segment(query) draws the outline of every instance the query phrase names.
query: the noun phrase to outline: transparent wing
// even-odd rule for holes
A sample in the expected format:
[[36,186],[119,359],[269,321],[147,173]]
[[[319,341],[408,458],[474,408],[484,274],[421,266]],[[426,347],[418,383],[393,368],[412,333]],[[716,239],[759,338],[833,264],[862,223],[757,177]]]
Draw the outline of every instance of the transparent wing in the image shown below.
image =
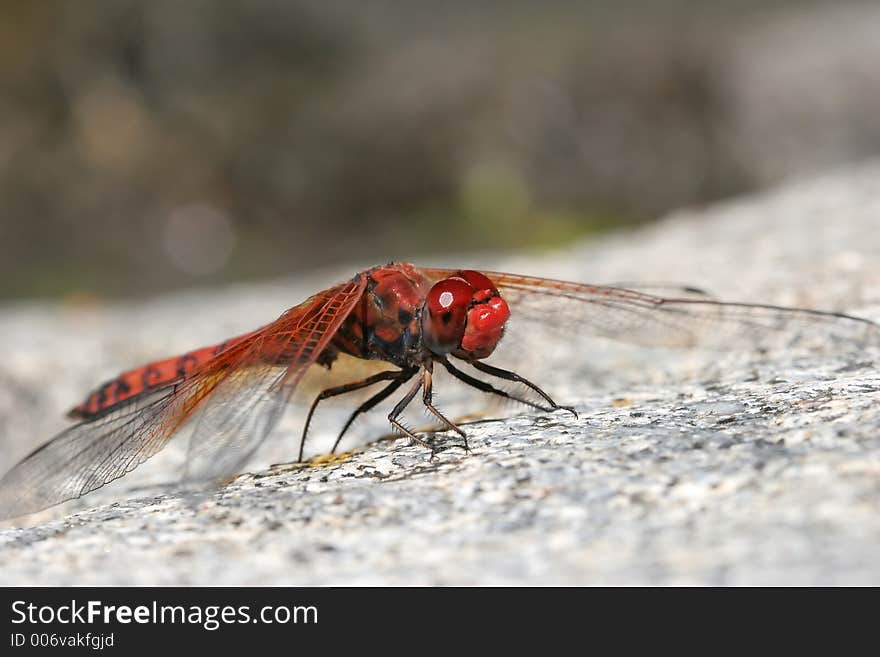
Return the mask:
[[725,349],[745,347],[770,349],[806,346],[824,349],[840,347],[880,346],[880,325],[865,319],[844,314],[763,304],[721,302],[710,298],[695,288],[686,288],[688,295],[662,296],[625,288],[592,285],[502,273],[487,272],[488,276],[496,283],[512,309],[511,323],[534,321],[566,331],[570,336],[584,333],[647,346],[678,347],[704,346]]
[[710,291],[690,285],[674,283],[665,283],[659,282],[647,283],[641,282],[619,281],[621,282],[606,283],[601,287],[607,287],[620,288],[640,292],[648,295],[707,300],[718,300]]
[[161,450],[184,420],[188,408],[209,392],[211,381],[200,381],[176,388],[169,388],[126,404],[104,415],[98,420],[79,423],[67,429],[29,455],[0,479],[0,519],[8,519],[35,512],[62,502],[79,497],[126,474]]
[[121,477],[158,452],[183,425],[197,417],[190,448],[196,460],[187,475],[194,481],[214,481],[233,472],[258,446],[275,425],[286,400],[324,348],[363,292],[366,277],[362,277],[324,292],[295,307],[245,341],[221,353],[181,383],[123,403],[97,418],[72,426],[26,457],[0,480],[0,519],[15,518],[83,495]]
[[211,399],[201,411],[190,439],[187,459],[186,482],[200,486],[215,484],[238,472],[269,434],[278,421],[297,387],[363,293],[365,277],[329,293],[324,293],[312,299],[305,313],[283,317],[259,333],[239,359],[249,366],[235,369],[213,391]]

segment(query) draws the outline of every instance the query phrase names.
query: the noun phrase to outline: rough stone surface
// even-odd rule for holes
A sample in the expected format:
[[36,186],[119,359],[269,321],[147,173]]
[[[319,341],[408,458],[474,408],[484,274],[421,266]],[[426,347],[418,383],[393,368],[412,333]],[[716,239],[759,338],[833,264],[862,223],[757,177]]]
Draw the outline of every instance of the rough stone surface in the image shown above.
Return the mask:
[[[139,471],[81,500],[14,523],[0,531],[0,584],[213,584],[318,585],[429,584],[880,584],[880,353],[857,345],[808,354],[791,351],[758,353],[735,341],[723,352],[644,349],[549,332],[511,363],[577,410],[580,418],[519,411],[502,420],[494,411],[467,426],[473,453],[448,449],[431,461],[424,449],[399,439],[370,443],[350,457],[320,466],[254,467],[222,490],[195,499],[153,484],[171,478],[161,455]],[[477,257],[435,264],[475,266],[594,282],[637,281],[692,282],[722,298],[844,310],[880,321],[880,162],[711,208],[679,212],[656,225],[538,257]],[[8,348],[0,362],[0,464],[4,469],[62,426],[61,413],[99,381],[126,367],[248,330],[313,292],[350,275],[351,271],[317,272],[313,279],[180,294],[142,303],[108,306],[35,304],[8,306],[0,311],[0,336]],[[261,463],[293,459],[295,444],[283,423]],[[480,393],[463,391],[459,399],[478,405]]]

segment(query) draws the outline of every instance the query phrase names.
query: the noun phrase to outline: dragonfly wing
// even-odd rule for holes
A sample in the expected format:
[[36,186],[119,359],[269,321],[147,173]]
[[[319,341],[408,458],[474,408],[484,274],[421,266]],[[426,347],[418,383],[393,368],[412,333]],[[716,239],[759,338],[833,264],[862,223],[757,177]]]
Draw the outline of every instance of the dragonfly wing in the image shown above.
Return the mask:
[[97,420],[82,422],[67,429],[33,452],[0,479],[0,519],[8,519],[35,512],[62,502],[82,496],[128,473],[163,448],[185,418],[188,409],[208,392],[206,382],[197,382],[189,386],[166,389],[123,405]]
[[486,272],[509,302],[513,314],[510,322],[535,320],[563,329],[570,335],[586,333],[647,346],[682,347],[704,346],[725,349],[747,346],[766,349],[785,348],[802,345],[818,348],[880,346],[880,325],[865,319],[839,313],[761,304],[720,302],[696,293],[678,296],[662,296],[624,288],[592,285],[502,273]]
[[663,296],[679,298],[705,300],[717,300],[717,297],[709,291],[694,286],[674,283],[660,283],[622,282],[605,283],[603,287],[621,288],[639,292],[655,296]]
[[273,428],[288,396],[292,393],[305,371],[320,354],[364,290],[364,275],[353,281],[328,290],[295,307],[245,341],[221,353],[182,382],[123,403],[100,416],[72,426],[29,455],[0,479],[0,519],[16,518],[79,497],[121,477],[161,450],[178,430],[194,418],[198,418],[191,445],[198,458],[190,474],[193,479],[214,481],[238,468]]
[[256,333],[231,367],[232,371],[214,390],[211,398],[201,410],[190,438],[184,478],[187,484],[201,487],[214,485],[237,473],[268,436],[280,418],[289,400],[306,373],[327,346],[342,323],[362,296],[367,278],[361,276],[355,280],[315,296]]

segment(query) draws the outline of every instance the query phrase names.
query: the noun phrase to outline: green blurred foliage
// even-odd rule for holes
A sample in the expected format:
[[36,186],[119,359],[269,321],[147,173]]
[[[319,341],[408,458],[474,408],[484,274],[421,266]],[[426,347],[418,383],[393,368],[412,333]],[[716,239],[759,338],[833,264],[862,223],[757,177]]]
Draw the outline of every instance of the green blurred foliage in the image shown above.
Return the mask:
[[86,293],[101,295],[144,294],[179,286],[276,275],[348,259],[367,262],[488,249],[542,248],[607,228],[646,220],[671,207],[714,199],[749,188],[753,181],[723,149],[724,114],[712,62],[712,40],[733,13],[763,11],[760,2],[546,3],[311,2],[170,0],[0,2],[0,297]]

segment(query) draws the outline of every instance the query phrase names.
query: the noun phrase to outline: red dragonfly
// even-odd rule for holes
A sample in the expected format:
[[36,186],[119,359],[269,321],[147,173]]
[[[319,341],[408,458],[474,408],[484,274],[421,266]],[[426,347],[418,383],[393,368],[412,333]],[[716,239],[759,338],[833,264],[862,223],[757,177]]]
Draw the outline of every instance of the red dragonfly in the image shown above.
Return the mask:
[[734,335],[747,335],[755,345],[776,334],[788,338],[807,332],[824,340],[869,341],[880,345],[880,326],[868,320],[838,313],[756,304],[719,302],[690,287],[666,297],[626,287],[599,286],[505,273],[423,268],[394,263],[365,270],[287,310],[275,322],[230,340],[130,370],[101,385],[68,414],[79,421],[27,456],[0,480],[0,519],[22,516],[83,495],[125,475],[162,449],[185,424],[193,422],[186,480],[215,485],[239,471],[276,424],[309,369],[330,368],[343,356],[371,362],[375,370],[370,376],[326,388],[315,397],[304,423],[299,450],[300,462],[312,416],[321,401],[381,384],[385,385],[355,408],[338,435],[333,451],[355,419],[410,383],[387,418],[397,431],[433,451],[432,443],[401,423],[401,414],[420,392],[422,403],[442,427],[457,433],[467,450],[466,433],[434,407],[432,377],[436,364],[473,388],[547,412],[575,410],[559,404],[536,384],[511,371],[483,362],[494,353],[510,323],[534,321],[572,333],[585,332],[649,345],[689,346],[710,338],[719,343]]

